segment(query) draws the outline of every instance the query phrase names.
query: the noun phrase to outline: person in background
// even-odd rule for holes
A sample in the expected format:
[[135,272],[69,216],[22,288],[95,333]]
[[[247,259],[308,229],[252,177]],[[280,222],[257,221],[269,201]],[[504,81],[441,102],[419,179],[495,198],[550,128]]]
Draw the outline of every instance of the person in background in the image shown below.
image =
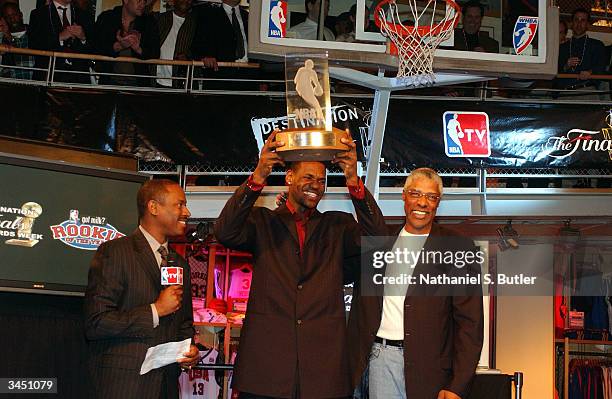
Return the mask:
[[[153,16],[144,14],[145,0],[123,0],[121,5],[100,14],[96,22],[95,31],[94,48],[98,54],[114,57],[122,56],[143,59],[158,59],[160,55],[160,47],[159,30],[157,22]],[[100,72],[113,73],[119,76],[102,76],[99,83],[132,86],[139,85],[148,86],[152,84],[151,80],[143,77],[137,78],[123,75],[150,75],[150,69],[148,65],[125,62],[102,62],[100,66]]]
[[[0,45],[10,45],[10,31],[7,23],[4,18],[0,14]],[[4,68],[0,67],[0,77],[6,77],[10,74],[11,70],[8,68]],[[5,62],[5,58],[8,54],[0,50],[0,66]]]
[[[93,18],[87,13],[74,6],[70,0],[54,0],[46,5],[32,10],[29,21],[28,34],[29,47],[33,49],[58,52],[91,53],[92,49],[91,43],[93,35]],[[53,78],[57,81],[90,84],[92,80],[88,74],[70,72],[88,72],[91,64],[89,60],[62,58],[57,58],[55,65],[56,72]],[[43,80],[47,78],[47,72],[49,57],[38,55],[35,59],[35,67],[43,70],[34,72],[34,79]],[[67,71],[62,73],[57,71]]]
[[[572,37],[564,43],[560,45],[559,49],[558,68],[558,73],[574,74],[578,74],[578,77],[574,79],[556,79],[553,86],[558,89],[573,90],[578,90],[590,92],[601,89],[601,81],[594,80],[590,79],[591,75],[596,74],[603,74],[606,70],[608,60],[605,59],[605,47],[601,41],[588,37],[588,28],[590,24],[590,12],[583,8],[577,8],[572,14]],[[600,99],[598,93],[587,93],[579,97],[582,99]],[[572,93],[568,93],[572,98],[576,98]]]
[[[174,0],[173,9],[159,15],[158,22],[160,34],[160,59],[173,60],[191,60],[191,49],[196,29],[196,22],[192,10],[192,0]],[[172,87],[179,88],[184,87],[184,81],[168,79],[171,77],[185,77],[187,68],[185,66],[159,65],[156,68],[157,84],[164,87]]]
[[568,30],[567,23],[564,21],[559,21],[559,43],[560,45],[564,43],[568,40],[567,36]]
[[494,53],[499,53],[499,44],[495,39],[491,38],[487,32],[481,30],[482,21],[484,14],[484,7],[477,1],[468,1],[462,8],[462,28],[456,28],[454,34],[454,45],[453,49],[458,50]]
[[[340,15],[337,19],[344,18],[348,18],[350,22],[350,28],[346,32],[338,33],[337,31],[336,37],[336,41],[347,42],[356,42],[356,24],[357,20],[356,9],[356,4],[351,7],[349,11]],[[377,32],[375,24],[371,23],[370,18],[370,9],[367,7],[365,7],[364,12],[364,32]]]
[[355,36],[353,19],[350,12],[344,12],[336,17],[335,26],[335,31],[336,41],[347,42],[355,42]]
[[193,45],[194,58],[202,60],[206,68],[218,70],[217,62],[248,62],[248,42],[248,12],[240,6],[240,0],[223,0],[222,3],[211,3],[199,6],[194,11],[197,16],[197,29]]
[[[330,1],[328,0],[305,0],[306,13],[307,15],[305,21],[288,29],[287,37],[290,37],[300,39],[317,40],[318,24],[320,13],[321,2],[325,1],[325,7],[323,11],[323,20],[325,21],[329,13]],[[326,41],[335,41],[335,36],[330,29],[324,26],[323,29],[323,39]]]
[[[9,2],[5,2],[0,9],[0,14],[7,22],[10,33],[6,39],[10,38],[8,45],[18,48],[29,48],[29,44],[27,30],[27,25],[24,24],[23,15],[17,3]],[[1,63],[5,65],[9,65],[17,67],[33,68],[34,64],[34,57],[28,55],[16,54],[7,54],[5,58]],[[16,79],[32,79],[33,74],[33,70],[19,69],[9,68],[9,77]]]

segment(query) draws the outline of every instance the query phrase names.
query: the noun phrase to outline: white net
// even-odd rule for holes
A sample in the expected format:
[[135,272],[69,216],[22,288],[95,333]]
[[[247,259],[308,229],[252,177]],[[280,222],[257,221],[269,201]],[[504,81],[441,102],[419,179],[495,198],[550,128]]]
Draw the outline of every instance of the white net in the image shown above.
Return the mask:
[[396,51],[399,62],[397,75],[406,85],[415,87],[431,85],[435,82],[435,75],[433,71],[434,54],[437,47],[451,36],[452,32],[458,21],[460,10],[459,6],[452,0],[441,1],[433,0],[424,1],[412,0],[400,5],[394,0],[384,0],[375,8],[375,20],[381,31],[390,41],[392,55]]

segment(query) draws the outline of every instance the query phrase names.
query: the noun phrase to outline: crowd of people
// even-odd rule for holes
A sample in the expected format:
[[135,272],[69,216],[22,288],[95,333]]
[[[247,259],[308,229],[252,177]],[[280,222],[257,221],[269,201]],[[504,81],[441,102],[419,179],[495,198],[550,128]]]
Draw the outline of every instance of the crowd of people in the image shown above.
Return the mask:
[[[205,3],[194,8],[191,0],[175,0],[167,2],[170,10],[162,13],[151,11],[153,0],[122,0],[122,5],[101,13],[95,22],[86,1],[51,0],[30,12],[29,25],[24,24],[23,14],[16,0],[4,0],[0,8],[0,43],[14,47],[69,53],[87,53],[114,57],[123,56],[144,59],[185,60],[202,60],[207,71],[218,71],[218,62],[248,62],[248,11],[239,5],[240,0],[224,0],[220,3]],[[595,90],[605,88],[605,82],[591,79],[591,75],[609,73],[611,69],[611,46],[605,47],[602,42],[587,35],[591,19],[589,10],[580,8],[573,11],[571,20],[560,22],[559,73],[579,74],[576,79],[556,79],[553,88]],[[128,85],[152,85],[162,87],[181,87],[185,82],[178,76],[185,76],[186,67],[178,65],[161,65],[155,66],[125,62],[94,62],[81,59],[61,58],[56,61],[55,81]],[[304,20],[288,28],[287,37],[316,40],[318,34],[326,41],[356,42],[356,5],[330,20],[328,16],[330,1],[321,14],[321,0],[304,0]],[[461,25],[454,31],[454,50],[500,53],[500,43],[481,28],[486,9],[476,0],[471,0],[463,4]],[[8,66],[0,69],[0,76],[21,79],[43,79],[47,77],[48,57],[6,53],[0,55],[0,64]],[[364,31],[378,31],[367,8],[365,14]],[[318,22],[322,13],[326,23],[324,29],[318,33]],[[572,38],[567,38],[568,26],[572,31]]]
[[[0,9],[0,40],[2,44],[14,47],[69,53],[82,53],[118,57],[122,56],[143,59],[184,60],[203,60],[207,69],[216,70],[218,62],[247,62],[248,12],[239,6],[240,0],[225,0],[221,3],[209,3],[193,9],[191,0],[173,0],[171,10],[161,13],[151,12],[146,0],[123,0],[121,5],[101,13],[95,22],[91,14],[71,0],[53,0],[33,10],[26,26],[18,3],[6,0]],[[151,65],[126,62],[98,62],[94,65],[91,61],[67,57],[57,59],[55,67],[55,80],[76,83],[91,83],[94,70],[101,84],[135,85],[152,84],[164,87],[175,87],[181,83],[172,78],[180,75],[181,65]],[[2,56],[1,65],[21,67],[33,67],[37,69],[1,68],[0,75],[6,77],[30,79],[45,79],[49,60],[46,56],[24,56],[6,52]]]

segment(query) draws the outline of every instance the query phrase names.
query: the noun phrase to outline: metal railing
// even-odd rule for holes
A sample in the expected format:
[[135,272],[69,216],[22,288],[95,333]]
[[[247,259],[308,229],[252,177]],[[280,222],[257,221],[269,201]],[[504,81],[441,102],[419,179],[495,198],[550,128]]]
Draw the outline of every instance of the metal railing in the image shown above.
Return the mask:
[[[145,60],[128,57],[111,57],[99,55],[55,52],[18,48],[0,44],[0,54],[13,54],[42,58],[47,68],[41,68],[7,65],[0,65],[0,70],[32,71],[37,73],[39,79],[19,79],[0,76],[0,82],[7,82],[54,87],[93,87],[101,89],[164,92],[181,92],[197,94],[221,94],[229,92],[233,94],[266,95],[284,95],[284,77],[281,72],[266,74],[265,78],[259,77],[260,63],[226,62],[218,62],[219,69],[226,70],[230,69],[254,72],[249,76],[241,76],[239,72],[231,75],[221,76],[211,73],[202,61],[186,61],[153,59]],[[445,89],[431,88],[396,92],[393,97],[416,97],[441,98],[446,100],[461,99],[477,99],[481,101],[489,101],[501,98],[505,101],[520,101],[524,99],[539,101],[556,101],[588,103],[609,103],[611,91],[606,87],[595,90],[582,91],[578,90],[563,90],[550,87],[523,87],[530,82],[539,83],[550,81],[520,81],[519,87],[515,87],[512,79],[505,78],[475,86],[456,85],[451,87],[459,93],[459,97],[450,97]],[[101,71],[98,66],[104,63],[122,63],[143,64],[152,67],[167,65],[181,68],[173,68],[173,77],[158,77],[155,73],[145,74],[121,74]],[[372,95],[371,90],[335,80],[333,84],[334,93],[344,95]],[[90,61],[91,67],[87,70],[78,71],[62,69],[58,62],[65,59]],[[131,78],[139,81],[139,85],[127,85],[112,83],[100,83],[101,78]],[[70,82],[58,78],[58,74],[75,76],[88,76],[87,83]],[[591,75],[590,80],[602,82],[605,86],[612,79],[612,75]],[[176,83],[171,87],[161,87],[155,84],[155,79],[166,79]],[[557,78],[570,79],[578,79],[578,74],[559,74]],[[580,98],[586,94],[599,97],[590,99]],[[142,81],[147,81],[151,84],[144,85]],[[258,85],[268,85],[264,89]]]
[[[0,54],[18,54],[23,56],[44,57],[47,62],[47,68],[0,65],[0,82],[10,82],[22,84],[55,87],[77,87],[116,90],[165,92],[179,92],[195,94],[230,94],[234,95],[242,93],[242,89],[223,90],[223,83],[271,83],[278,86],[269,91],[251,86],[244,92],[251,95],[284,96],[284,79],[261,79],[256,76],[260,65],[255,63],[218,62],[218,66],[222,69],[232,68],[240,70],[255,71],[250,78],[235,78],[230,76],[223,78],[207,77],[203,72],[206,68],[202,61],[182,61],[153,59],[147,60],[125,57],[112,57],[85,54],[54,52],[17,48],[0,45]],[[483,166],[477,167],[448,168],[439,170],[440,176],[452,178],[473,178],[480,187],[489,187],[497,184],[491,179],[518,178],[538,178],[567,179],[584,178],[607,179],[612,177],[612,171],[608,169],[539,169],[493,168]],[[183,183],[188,176],[248,176],[256,166],[251,164],[223,166],[218,164],[186,165],[178,165],[161,161],[152,161],[140,160],[139,171],[155,175],[175,176]],[[98,71],[98,64],[107,62],[114,63],[123,62],[153,66],[164,65],[179,66],[177,73],[169,79],[178,83],[179,88],[160,87],[155,85],[156,76],[152,74],[131,74],[127,75]],[[504,81],[501,79],[492,85],[484,84],[480,87],[481,92],[472,97],[466,96],[457,99],[463,100],[494,101],[526,101],[518,98],[495,98],[494,92],[504,88]],[[425,89],[394,94],[394,98],[421,98],[426,97],[430,100],[453,100],[453,97],[445,97],[438,92],[429,92]],[[114,84],[101,84],[99,80],[104,77],[123,77],[148,80],[152,83],[148,86],[126,86]],[[380,177],[389,178],[401,178],[408,175],[412,169],[405,167],[399,167],[382,163]],[[33,71],[43,75],[42,79],[20,79],[1,77],[1,73],[4,68],[8,69]],[[89,60],[92,66],[88,71],[65,71],[59,64],[64,58],[75,60]],[[340,82],[336,82],[337,86],[334,95],[340,97],[352,96],[367,97],[371,92],[356,93],[354,89],[362,89]],[[535,101],[531,97],[529,102],[541,102],[560,101],[550,99],[551,88],[516,89],[523,93],[538,93],[549,98]],[[87,75],[92,83],[77,83],[57,80],[59,74]],[[591,79],[612,81],[612,75],[593,75]],[[329,176],[341,176],[342,172],[335,170],[329,172]],[[581,104],[602,103],[600,100],[592,101],[580,100]],[[562,74],[559,78],[577,78],[578,75]],[[601,91],[594,93],[600,95],[609,95],[609,91]],[[568,96],[576,91],[560,91]],[[275,171],[276,176],[283,173],[279,171]],[[610,104],[609,100],[603,103]]]
[[[6,65],[0,65],[0,69],[15,70],[29,70],[41,73],[42,77],[38,79],[19,79],[0,76],[0,81],[14,82],[22,84],[40,85],[54,87],[91,87],[107,89],[126,89],[137,91],[195,92],[202,89],[202,83],[216,79],[209,79],[197,76],[194,72],[201,68],[206,68],[202,61],[188,61],[153,59],[144,60],[130,57],[112,57],[100,55],[44,51],[12,47],[5,45],[0,45],[0,54],[18,54],[22,56],[43,57],[43,64],[47,64],[47,68]],[[154,67],[165,65],[184,67],[173,71],[172,77],[158,76],[151,74],[124,74],[99,71],[96,67],[99,63],[121,63],[142,64]],[[102,84],[100,80],[104,77],[141,79],[138,81],[151,80],[151,85],[141,85]],[[65,59],[70,60],[89,60],[91,64],[88,70],[77,70],[63,69],[57,62]],[[228,62],[217,62],[218,68],[256,69],[260,67],[258,63]],[[56,77],[60,73],[64,76],[88,76],[90,83],[61,80]],[[154,84],[155,79],[171,80],[173,82],[179,82],[181,88],[163,87]]]

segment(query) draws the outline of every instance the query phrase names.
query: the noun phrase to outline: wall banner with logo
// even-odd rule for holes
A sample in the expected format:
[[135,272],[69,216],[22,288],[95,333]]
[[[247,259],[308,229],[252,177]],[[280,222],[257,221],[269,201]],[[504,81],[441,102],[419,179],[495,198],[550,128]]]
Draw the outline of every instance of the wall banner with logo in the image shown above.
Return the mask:
[[441,168],[476,166],[522,168],[553,168],[560,167],[583,168],[612,168],[612,107],[601,105],[524,104],[492,102],[477,103],[471,102],[411,100],[392,99],[388,112],[383,152],[384,161],[394,167],[411,167],[425,165]]
[[[275,128],[295,127],[296,122],[288,119],[284,97],[228,95],[193,95],[169,93],[122,93],[49,89],[5,85],[0,87],[0,97],[9,99],[0,108],[0,135],[10,136],[89,148],[133,154],[145,161],[159,161],[180,164],[209,164],[219,166],[254,166],[264,141]],[[392,98],[388,111],[382,156],[385,166],[397,168],[423,166],[438,168],[469,167],[556,168],[612,168],[612,107],[600,105],[526,104],[494,102],[441,101]],[[332,97],[332,121],[335,127],[350,130],[358,145],[358,155],[363,161],[370,145],[368,133],[373,103],[372,98]]]

